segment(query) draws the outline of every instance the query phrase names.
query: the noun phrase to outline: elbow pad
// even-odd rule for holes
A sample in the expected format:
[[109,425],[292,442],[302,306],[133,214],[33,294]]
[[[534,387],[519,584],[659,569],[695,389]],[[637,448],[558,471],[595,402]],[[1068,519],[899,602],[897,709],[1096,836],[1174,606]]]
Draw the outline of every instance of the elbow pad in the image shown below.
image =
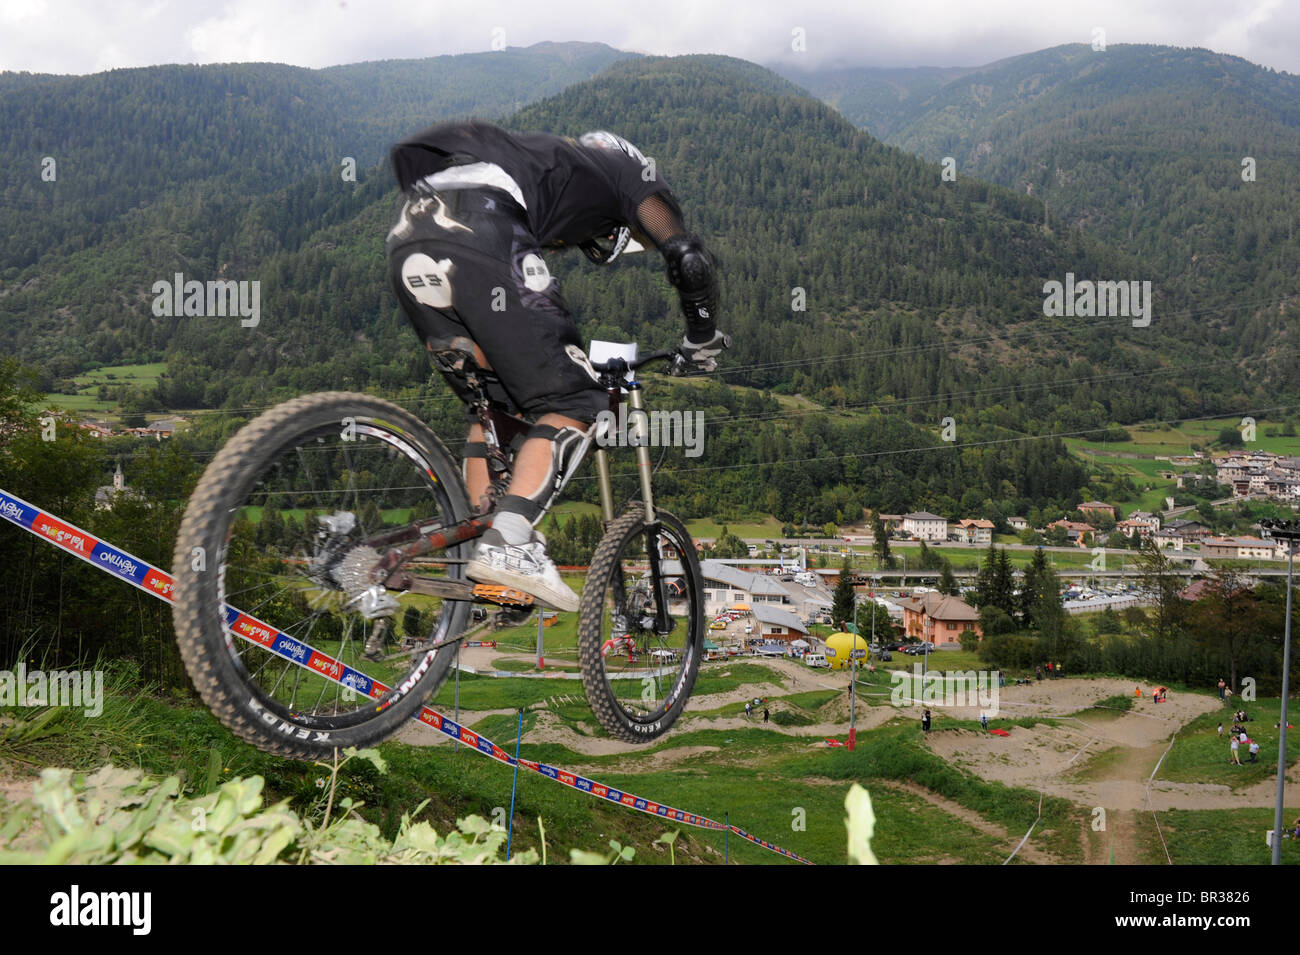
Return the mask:
[[718,294],[717,281],[712,257],[700,239],[692,234],[675,236],[660,245],[666,262],[669,281],[677,289],[687,321],[689,337],[698,341],[707,340],[715,330]]

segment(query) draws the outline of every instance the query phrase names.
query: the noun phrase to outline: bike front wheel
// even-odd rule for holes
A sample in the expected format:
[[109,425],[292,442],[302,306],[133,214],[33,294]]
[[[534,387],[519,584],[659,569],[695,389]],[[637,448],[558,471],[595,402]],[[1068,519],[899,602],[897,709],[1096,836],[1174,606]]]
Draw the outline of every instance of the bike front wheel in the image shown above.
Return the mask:
[[647,521],[642,507],[634,506],[610,524],[595,553],[581,599],[578,628],[579,661],[586,694],[595,715],[610,734],[625,741],[644,743],[658,738],[671,727],[683,711],[694,686],[703,649],[704,626],[703,581],[693,540],[681,520],[659,509],[653,521]]
[[[395,732],[446,679],[455,650],[441,645],[461,634],[470,612],[467,602],[370,589],[369,572],[384,551],[379,539],[418,524],[422,530],[455,524],[470,514],[458,466],[436,436],[419,420],[396,405],[363,394],[327,393],[299,398],[271,409],[238,432],[210,463],[191,499],[180,529],[173,561],[175,630],[185,666],[204,702],[228,729],[267,752],[300,759],[328,758],[336,749],[372,744]],[[463,578],[462,544],[414,568],[422,576]],[[399,629],[418,645],[416,651],[374,662]]]

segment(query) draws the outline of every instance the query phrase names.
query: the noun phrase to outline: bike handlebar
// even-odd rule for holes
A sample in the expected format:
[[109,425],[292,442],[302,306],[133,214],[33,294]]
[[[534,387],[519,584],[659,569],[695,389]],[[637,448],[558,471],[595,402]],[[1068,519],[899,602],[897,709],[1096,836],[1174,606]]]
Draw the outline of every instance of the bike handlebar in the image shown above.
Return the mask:
[[646,365],[659,360],[668,360],[680,354],[677,349],[669,349],[644,355],[632,361],[619,357],[614,358],[606,362],[599,363],[593,362],[592,367],[599,372],[613,372],[631,370],[636,370]]
[[664,360],[685,363],[685,359],[678,348],[653,352],[631,361],[618,356],[606,362],[591,362],[592,366],[598,373],[613,374],[619,374],[637,370],[651,363]]
[[[672,349],[653,352],[631,361],[618,357],[602,363],[591,362],[593,369],[603,375],[613,375],[620,376],[630,371],[635,371],[645,366],[658,361],[670,361],[672,366],[668,373],[675,376],[685,375],[692,362],[679,346]],[[730,347],[731,341],[730,336],[724,336],[723,348]]]

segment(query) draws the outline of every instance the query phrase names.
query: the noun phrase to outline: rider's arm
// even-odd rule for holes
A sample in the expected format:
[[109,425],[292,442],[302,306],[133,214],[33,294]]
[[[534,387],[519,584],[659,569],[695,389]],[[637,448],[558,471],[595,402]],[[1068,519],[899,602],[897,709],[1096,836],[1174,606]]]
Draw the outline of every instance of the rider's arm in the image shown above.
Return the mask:
[[718,304],[718,288],[712,256],[700,238],[686,230],[676,209],[659,194],[644,199],[637,207],[637,217],[641,230],[657,247],[665,259],[670,283],[677,289],[687,324],[687,341],[694,343],[704,343],[712,340],[716,332],[715,320]]

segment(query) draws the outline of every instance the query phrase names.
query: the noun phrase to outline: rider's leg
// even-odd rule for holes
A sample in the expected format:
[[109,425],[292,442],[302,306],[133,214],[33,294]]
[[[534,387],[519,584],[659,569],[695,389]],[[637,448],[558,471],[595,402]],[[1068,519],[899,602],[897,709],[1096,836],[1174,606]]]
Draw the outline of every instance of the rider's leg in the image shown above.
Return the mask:
[[[482,211],[490,206],[500,214],[505,207],[499,195],[473,195],[464,190],[452,212],[462,219],[475,208],[479,217],[467,222],[473,233],[454,233],[454,243],[411,241],[389,245],[389,272],[395,293],[423,341],[440,348],[462,335],[475,342],[479,367],[491,367],[506,402],[537,422],[519,452],[508,491],[499,502],[493,526],[483,534],[465,569],[470,580],[517,587],[562,610],[577,610],[578,600],[545,553],[544,541],[532,529],[566,475],[571,474],[589,441],[587,424],[609,406],[609,399],[582,348],[581,337],[522,215],[493,219]],[[475,495],[488,476],[481,460],[471,458],[466,468],[467,490]],[[450,377],[451,385],[464,400],[468,397]]]
[[[555,443],[551,438],[534,436],[525,441],[515,458],[511,482],[492,525],[508,544],[522,544],[531,539],[533,527],[540,518],[539,507],[543,509],[549,502],[536,503],[549,496],[544,489],[556,476]],[[570,433],[581,433],[587,431],[587,425],[575,418],[553,413],[538,418],[537,424],[557,430],[570,429]]]
[[485,435],[481,426],[476,422],[470,427],[466,443],[463,464],[463,473],[468,499],[476,509],[488,493],[490,481],[486,457]]
[[[514,458],[511,482],[506,495],[527,500],[536,500],[544,484],[553,476],[553,441],[544,437],[529,437],[522,445]],[[464,476],[469,500],[475,504],[488,492],[489,474],[486,460],[482,455],[486,447],[483,429],[477,421],[469,429],[464,460]],[[530,539],[533,521],[513,509],[500,510],[493,523],[508,543],[521,544]],[[547,413],[538,418],[535,424],[547,426],[557,431],[566,428],[585,433],[588,425],[578,419],[557,413]],[[474,343],[475,362],[486,371],[493,369],[480,345]],[[516,515],[500,523],[507,513]]]

